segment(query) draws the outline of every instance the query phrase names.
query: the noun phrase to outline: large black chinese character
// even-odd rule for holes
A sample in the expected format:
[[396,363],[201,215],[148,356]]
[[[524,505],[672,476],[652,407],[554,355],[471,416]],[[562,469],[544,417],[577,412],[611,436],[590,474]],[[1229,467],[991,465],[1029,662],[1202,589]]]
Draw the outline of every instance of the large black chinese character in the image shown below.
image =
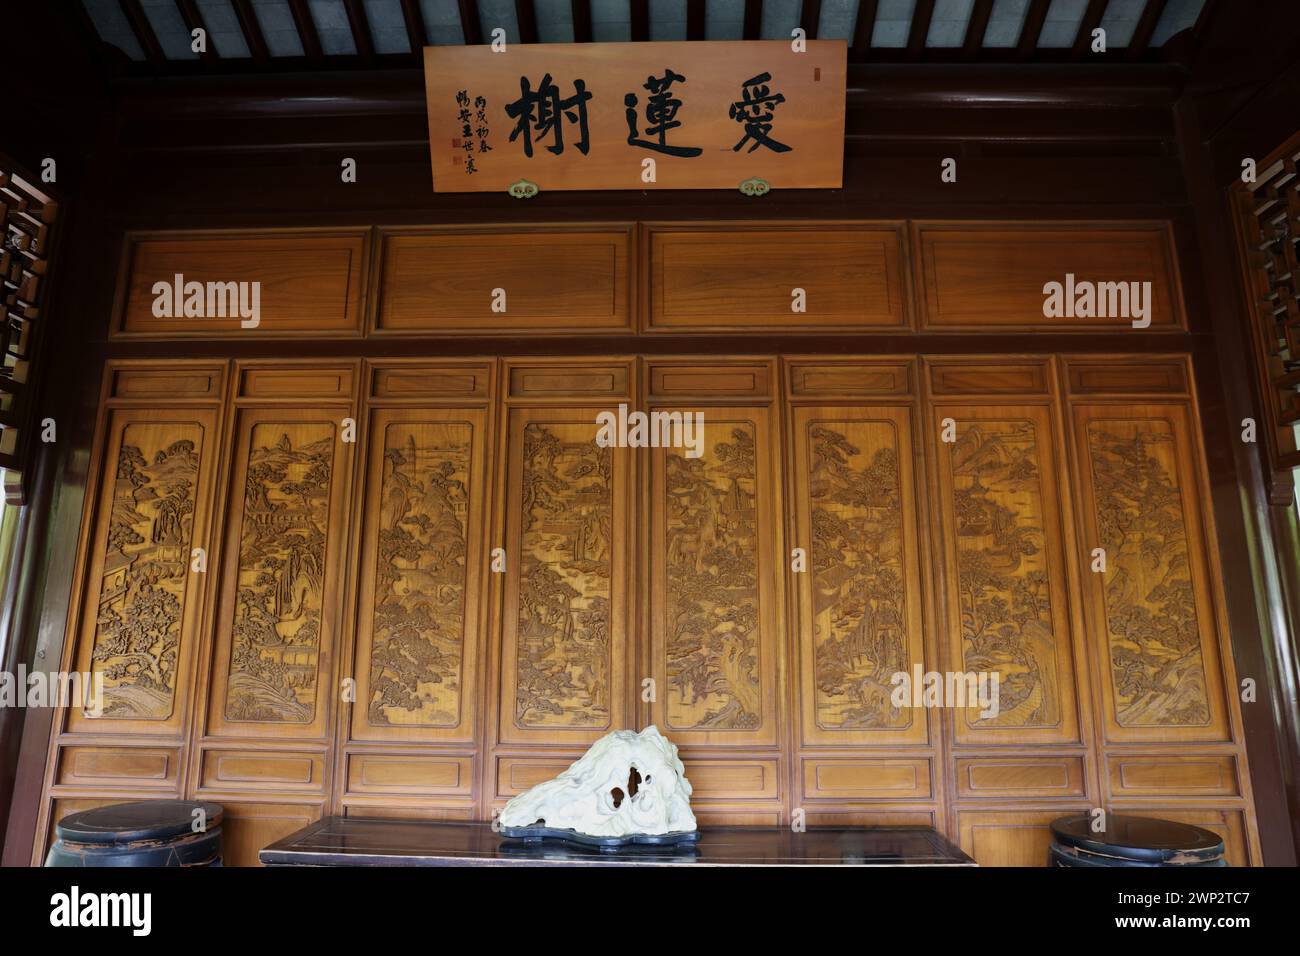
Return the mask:
[[565,119],[578,124],[580,133],[576,148],[586,156],[589,150],[587,112],[586,105],[593,95],[585,89],[585,82],[580,79],[574,81],[575,95],[563,100],[549,73],[547,73],[536,91],[532,91],[528,77],[520,77],[521,98],[506,106],[507,115],[518,121],[508,140],[512,142],[522,135],[525,155],[531,159],[533,155],[533,133],[539,141],[550,134],[554,142],[547,149],[555,155],[561,155],[564,150],[563,128]]
[[764,72],[742,83],[742,98],[732,103],[729,112],[730,117],[743,126],[745,136],[733,147],[733,151],[739,151],[748,141],[754,140],[748,151],[752,153],[760,144],[776,152],[788,152],[791,147],[773,139],[767,134],[771,132],[775,106],[785,102],[783,94],[770,92],[768,84],[771,80],[770,73]]
[[657,142],[642,139],[638,136],[636,108],[639,100],[634,92],[625,94],[626,117],[629,130],[627,141],[629,145],[638,146],[668,155],[687,158],[698,156],[703,152],[699,147],[670,146],[666,142],[668,131],[683,125],[675,118],[682,105],[682,101],[672,96],[670,88],[674,82],[685,82],[685,77],[666,68],[663,78],[649,77],[643,88],[651,92],[645,108],[647,121],[651,124],[645,130],[647,135],[657,137]]

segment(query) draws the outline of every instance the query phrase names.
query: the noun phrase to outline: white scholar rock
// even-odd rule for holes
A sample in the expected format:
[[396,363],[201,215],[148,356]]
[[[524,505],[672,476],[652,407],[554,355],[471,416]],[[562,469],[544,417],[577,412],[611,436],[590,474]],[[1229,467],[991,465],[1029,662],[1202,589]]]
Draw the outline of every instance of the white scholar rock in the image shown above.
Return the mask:
[[586,753],[555,778],[542,783],[508,801],[498,820],[505,827],[527,827],[542,822],[545,826],[600,837],[661,834],[696,830],[696,821],[688,803],[692,790],[675,746],[653,724],[639,733],[631,730],[615,730],[594,743]]

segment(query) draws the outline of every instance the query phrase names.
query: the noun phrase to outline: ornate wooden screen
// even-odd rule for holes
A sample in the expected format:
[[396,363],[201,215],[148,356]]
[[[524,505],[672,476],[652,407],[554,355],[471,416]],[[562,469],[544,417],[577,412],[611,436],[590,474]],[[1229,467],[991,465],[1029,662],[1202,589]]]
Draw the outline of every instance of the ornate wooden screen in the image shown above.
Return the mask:
[[1273,475],[1272,500],[1278,504],[1293,503],[1293,470],[1300,467],[1300,178],[1297,174],[1297,163],[1300,159],[1300,132],[1258,166],[1255,183],[1239,183],[1232,191],[1231,196],[1249,306],[1257,372],[1265,416],[1261,438]]
[[14,165],[0,154],[0,294],[4,321],[0,328],[0,467],[6,471],[5,496],[10,503],[21,503],[21,473],[31,440],[30,423],[36,382],[34,372],[40,328],[42,302],[45,297],[53,226],[59,206],[52,198],[18,173]]

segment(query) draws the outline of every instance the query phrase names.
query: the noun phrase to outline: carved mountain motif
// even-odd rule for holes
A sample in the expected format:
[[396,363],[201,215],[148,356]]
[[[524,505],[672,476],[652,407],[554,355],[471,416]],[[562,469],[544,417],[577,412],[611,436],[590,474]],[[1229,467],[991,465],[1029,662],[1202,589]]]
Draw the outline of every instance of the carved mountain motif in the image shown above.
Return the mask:
[[1059,724],[1063,713],[1057,674],[1060,652],[1053,626],[1038,443],[1034,422],[981,420],[964,426],[949,455],[956,529],[957,592],[960,606],[963,668],[969,672],[999,673],[999,715],[981,719],[975,707],[965,709],[963,717],[970,727],[1050,727]]
[[172,712],[188,570],[193,536],[193,515],[203,429],[198,423],[170,425],[128,424],[124,430],[116,465],[91,659],[93,670],[104,674],[104,717],[135,719],[166,719]]
[[252,431],[245,483],[238,558],[238,583],[225,717],[239,721],[310,722],[315,710],[330,489],[334,447],[334,425],[325,423],[258,423]]
[[595,445],[595,424],[534,422],[523,429],[522,508],[522,540],[517,635],[515,720],[520,727],[601,728],[610,722],[612,505],[613,460],[611,450]]
[[681,448],[665,450],[666,484],[666,653],[669,690],[666,721],[671,728],[706,730],[750,730],[762,725],[760,669],[758,577],[757,474],[754,424],[746,422],[705,425],[703,457],[689,459]]
[[385,431],[384,459],[379,518],[368,719],[372,724],[453,727],[459,725],[465,624],[468,491],[473,425],[464,423],[391,423]]
[[1099,536],[1106,553],[1104,600],[1116,718],[1120,726],[1206,726],[1211,719],[1189,560],[1189,548],[1182,499],[1177,482],[1177,453],[1173,426],[1164,420],[1092,421],[1087,428]]
[[816,716],[819,727],[831,730],[904,728],[911,724],[911,710],[893,707],[891,676],[908,669],[904,552],[897,433],[891,421],[814,421],[807,426],[811,461],[808,482],[811,522],[810,568],[812,576],[812,597]]

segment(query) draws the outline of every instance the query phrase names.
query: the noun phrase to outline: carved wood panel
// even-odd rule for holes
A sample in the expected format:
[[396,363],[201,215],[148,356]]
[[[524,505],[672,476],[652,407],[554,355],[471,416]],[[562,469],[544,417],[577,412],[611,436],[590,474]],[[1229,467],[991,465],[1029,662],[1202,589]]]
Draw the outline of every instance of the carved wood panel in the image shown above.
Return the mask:
[[798,593],[799,698],[804,745],[922,745],[928,740],[926,714],[921,708],[895,706],[893,676],[923,662],[920,570],[914,485],[910,410],[900,406],[852,407],[800,407],[793,410],[795,523],[797,536],[792,545],[806,550],[807,570],[792,576]]
[[598,447],[596,409],[568,408],[517,408],[510,412],[507,454],[507,541],[499,706],[499,739],[504,742],[542,741],[564,745],[580,745],[626,724],[624,672],[628,655],[626,623],[630,529],[631,460],[628,449]]
[[101,717],[87,716],[79,705],[68,711],[68,730],[94,732],[180,733],[185,720],[192,662],[201,629],[202,576],[192,571],[192,549],[205,546],[214,477],[210,451],[217,429],[218,411],[202,408],[169,411],[130,408],[114,410],[109,420],[94,540],[94,555],[87,582],[76,670],[103,675],[104,695]]
[[[1055,432],[1049,406],[1025,403],[1005,406],[942,404],[934,408],[940,501],[945,568],[946,637],[948,669],[998,674],[998,714],[983,716],[978,705],[953,710],[956,743],[1066,743],[1080,740],[1072,636],[1065,577]],[[953,442],[942,440],[945,420],[951,422]]]
[[484,546],[486,411],[482,409],[403,409],[375,409],[371,418],[369,468],[364,515],[355,673],[358,688],[351,729],[355,739],[474,742],[478,689],[479,613],[486,555]]
[[1096,548],[1105,549],[1105,572],[1084,573],[1091,647],[1101,667],[1106,739],[1121,742],[1230,739],[1219,660],[1216,616],[1211,594],[1194,445],[1185,404],[1076,405],[1074,412],[1085,549],[1097,562]]
[[776,543],[768,410],[762,407],[706,408],[699,457],[690,457],[686,447],[652,449],[652,656],[657,695],[651,706],[654,721],[680,745],[761,745],[776,743],[778,722],[774,692],[778,676],[775,577]]
[[339,594],[337,573],[345,525],[344,498],[350,466],[339,431],[344,412],[310,407],[266,408],[242,408],[238,417],[234,471],[231,486],[217,638],[209,701],[209,733],[220,735],[295,737],[322,736],[337,693],[331,679]]

